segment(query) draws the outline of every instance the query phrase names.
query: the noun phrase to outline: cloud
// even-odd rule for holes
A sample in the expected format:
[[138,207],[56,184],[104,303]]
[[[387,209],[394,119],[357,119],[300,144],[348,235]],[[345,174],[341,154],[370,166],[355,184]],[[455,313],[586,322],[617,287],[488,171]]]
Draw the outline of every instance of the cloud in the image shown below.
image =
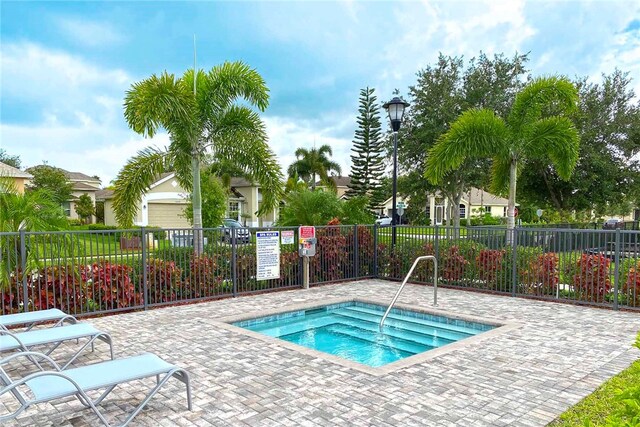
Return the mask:
[[83,122],[88,114],[99,121],[114,119],[114,104],[120,104],[125,90],[133,79],[122,69],[106,69],[90,63],[85,60],[62,51],[47,49],[34,43],[20,42],[18,43],[4,43],[0,56],[3,83],[0,89],[3,100],[18,100],[22,103],[28,103],[35,110],[40,110],[43,117],[48,117],[67,122]]
[[[293,120],[287,117],[271,116],[265,116],[264,120],[269,138],[269,143],[272,149],[276,154],[285,176],[288,166],[296,160],[294,153],[297,148],[312,148],[314,144],[318,147],[324,144],[331,145],[333,152],[332,159],[341,165],[343,175],[348,175],[350,168],[350,152],[352,145],[351,137],[347,136],[348,129],[355,129],[355,117],[347,117],[333,125],[325,122],[306,120]],[[350,127],[353,122],[353,128]]]
[[100,47],[116,45],[123,43],[126,39],[124,35],[116,29],[109,23],[76,18],[67,18],[59,18],[56,22],[58,27],[64,36],[73,42],[82,45],[92,47]]

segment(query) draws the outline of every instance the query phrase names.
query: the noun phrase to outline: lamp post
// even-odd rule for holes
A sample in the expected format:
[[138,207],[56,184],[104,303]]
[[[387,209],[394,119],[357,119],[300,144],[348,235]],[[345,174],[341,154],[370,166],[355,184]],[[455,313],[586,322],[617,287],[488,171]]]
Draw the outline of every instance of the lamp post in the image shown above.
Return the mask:
[[397,186],[397,160],[398,138],[398,132],[400,128],[405,110],[410,104],[399,97],[396,96],[390,101],[384,104],[383,107],[387,112],[391,124],[394,137],[393,166],[392,211],[392,246],[395,247],[396,241],[396,234]]

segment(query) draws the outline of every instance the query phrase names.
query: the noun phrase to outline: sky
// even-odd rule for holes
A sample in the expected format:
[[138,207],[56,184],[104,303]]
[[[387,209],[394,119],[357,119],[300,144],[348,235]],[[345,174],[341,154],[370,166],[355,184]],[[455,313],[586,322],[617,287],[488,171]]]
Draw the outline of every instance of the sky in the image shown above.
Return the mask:
[[405,95],[419,70],[435,62],[439,53],[471,59],[482,51],[490,55],[503,52],[508,56],[529,52],[531,75],[587,76],[595,82],[616,68],[630,72],[636,92],[640,94],[640,1],[530,1],[518,0],[456,1],[363,1],[159,2],[5,1],[0,1],[0,148],[20,157],[26,168],[46,161],[51,165],[100,177],[106,186],[130,157],[146,146],[164,147],[170,142],[164,132],[148,140],[129,129],[124,119],[122,105],[125,92],[133,83],[163,70],[180,75],[193,65],[193,38],[196,34],[198,67],[208,69],[227,60],[243,60],[263,75],[271,92],[270,106],[262,115],[269,133],[269,142],[284,170],[293,161],[295,148],[329,143],[346,176],[348,172],[360,88],[375,87],[379,101],[389,100],[395,88]]

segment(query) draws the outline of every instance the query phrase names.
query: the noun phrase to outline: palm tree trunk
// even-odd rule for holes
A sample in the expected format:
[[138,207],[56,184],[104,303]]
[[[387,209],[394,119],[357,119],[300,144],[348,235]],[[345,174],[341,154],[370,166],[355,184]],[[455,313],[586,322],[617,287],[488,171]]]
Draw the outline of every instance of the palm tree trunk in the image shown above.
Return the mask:
[[196,152],[192,159],[192,173],[193,181],[192,196],[193,218],[194,240],[193,242],[195,255],[198,256],[203,253],[204,247],[204,242],[202,230],[202,205],[201,192],[200,169],[200,160]]
[[513,241],[513,235],[515,227],[515,215],[516,193],[517,169],[517,162],[516,158],[511,160],[510,169],[509,192],[508,198],[507,219],[507,244],[511,245]]

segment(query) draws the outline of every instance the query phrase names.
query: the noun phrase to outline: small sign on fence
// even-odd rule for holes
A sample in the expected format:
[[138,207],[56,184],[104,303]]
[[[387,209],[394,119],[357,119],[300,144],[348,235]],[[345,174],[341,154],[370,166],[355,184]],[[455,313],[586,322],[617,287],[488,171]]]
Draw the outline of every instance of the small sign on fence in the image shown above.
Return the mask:
[[280,279],[280,231],[265,231],[263,232],[256,232],[256,257],[257,263],[256,280],[261,280]]
[[293,230],[284,230],[282,231],[281,232],[281,244],[284,245],[290,244],[294,244],[295,238],[295,234]]

